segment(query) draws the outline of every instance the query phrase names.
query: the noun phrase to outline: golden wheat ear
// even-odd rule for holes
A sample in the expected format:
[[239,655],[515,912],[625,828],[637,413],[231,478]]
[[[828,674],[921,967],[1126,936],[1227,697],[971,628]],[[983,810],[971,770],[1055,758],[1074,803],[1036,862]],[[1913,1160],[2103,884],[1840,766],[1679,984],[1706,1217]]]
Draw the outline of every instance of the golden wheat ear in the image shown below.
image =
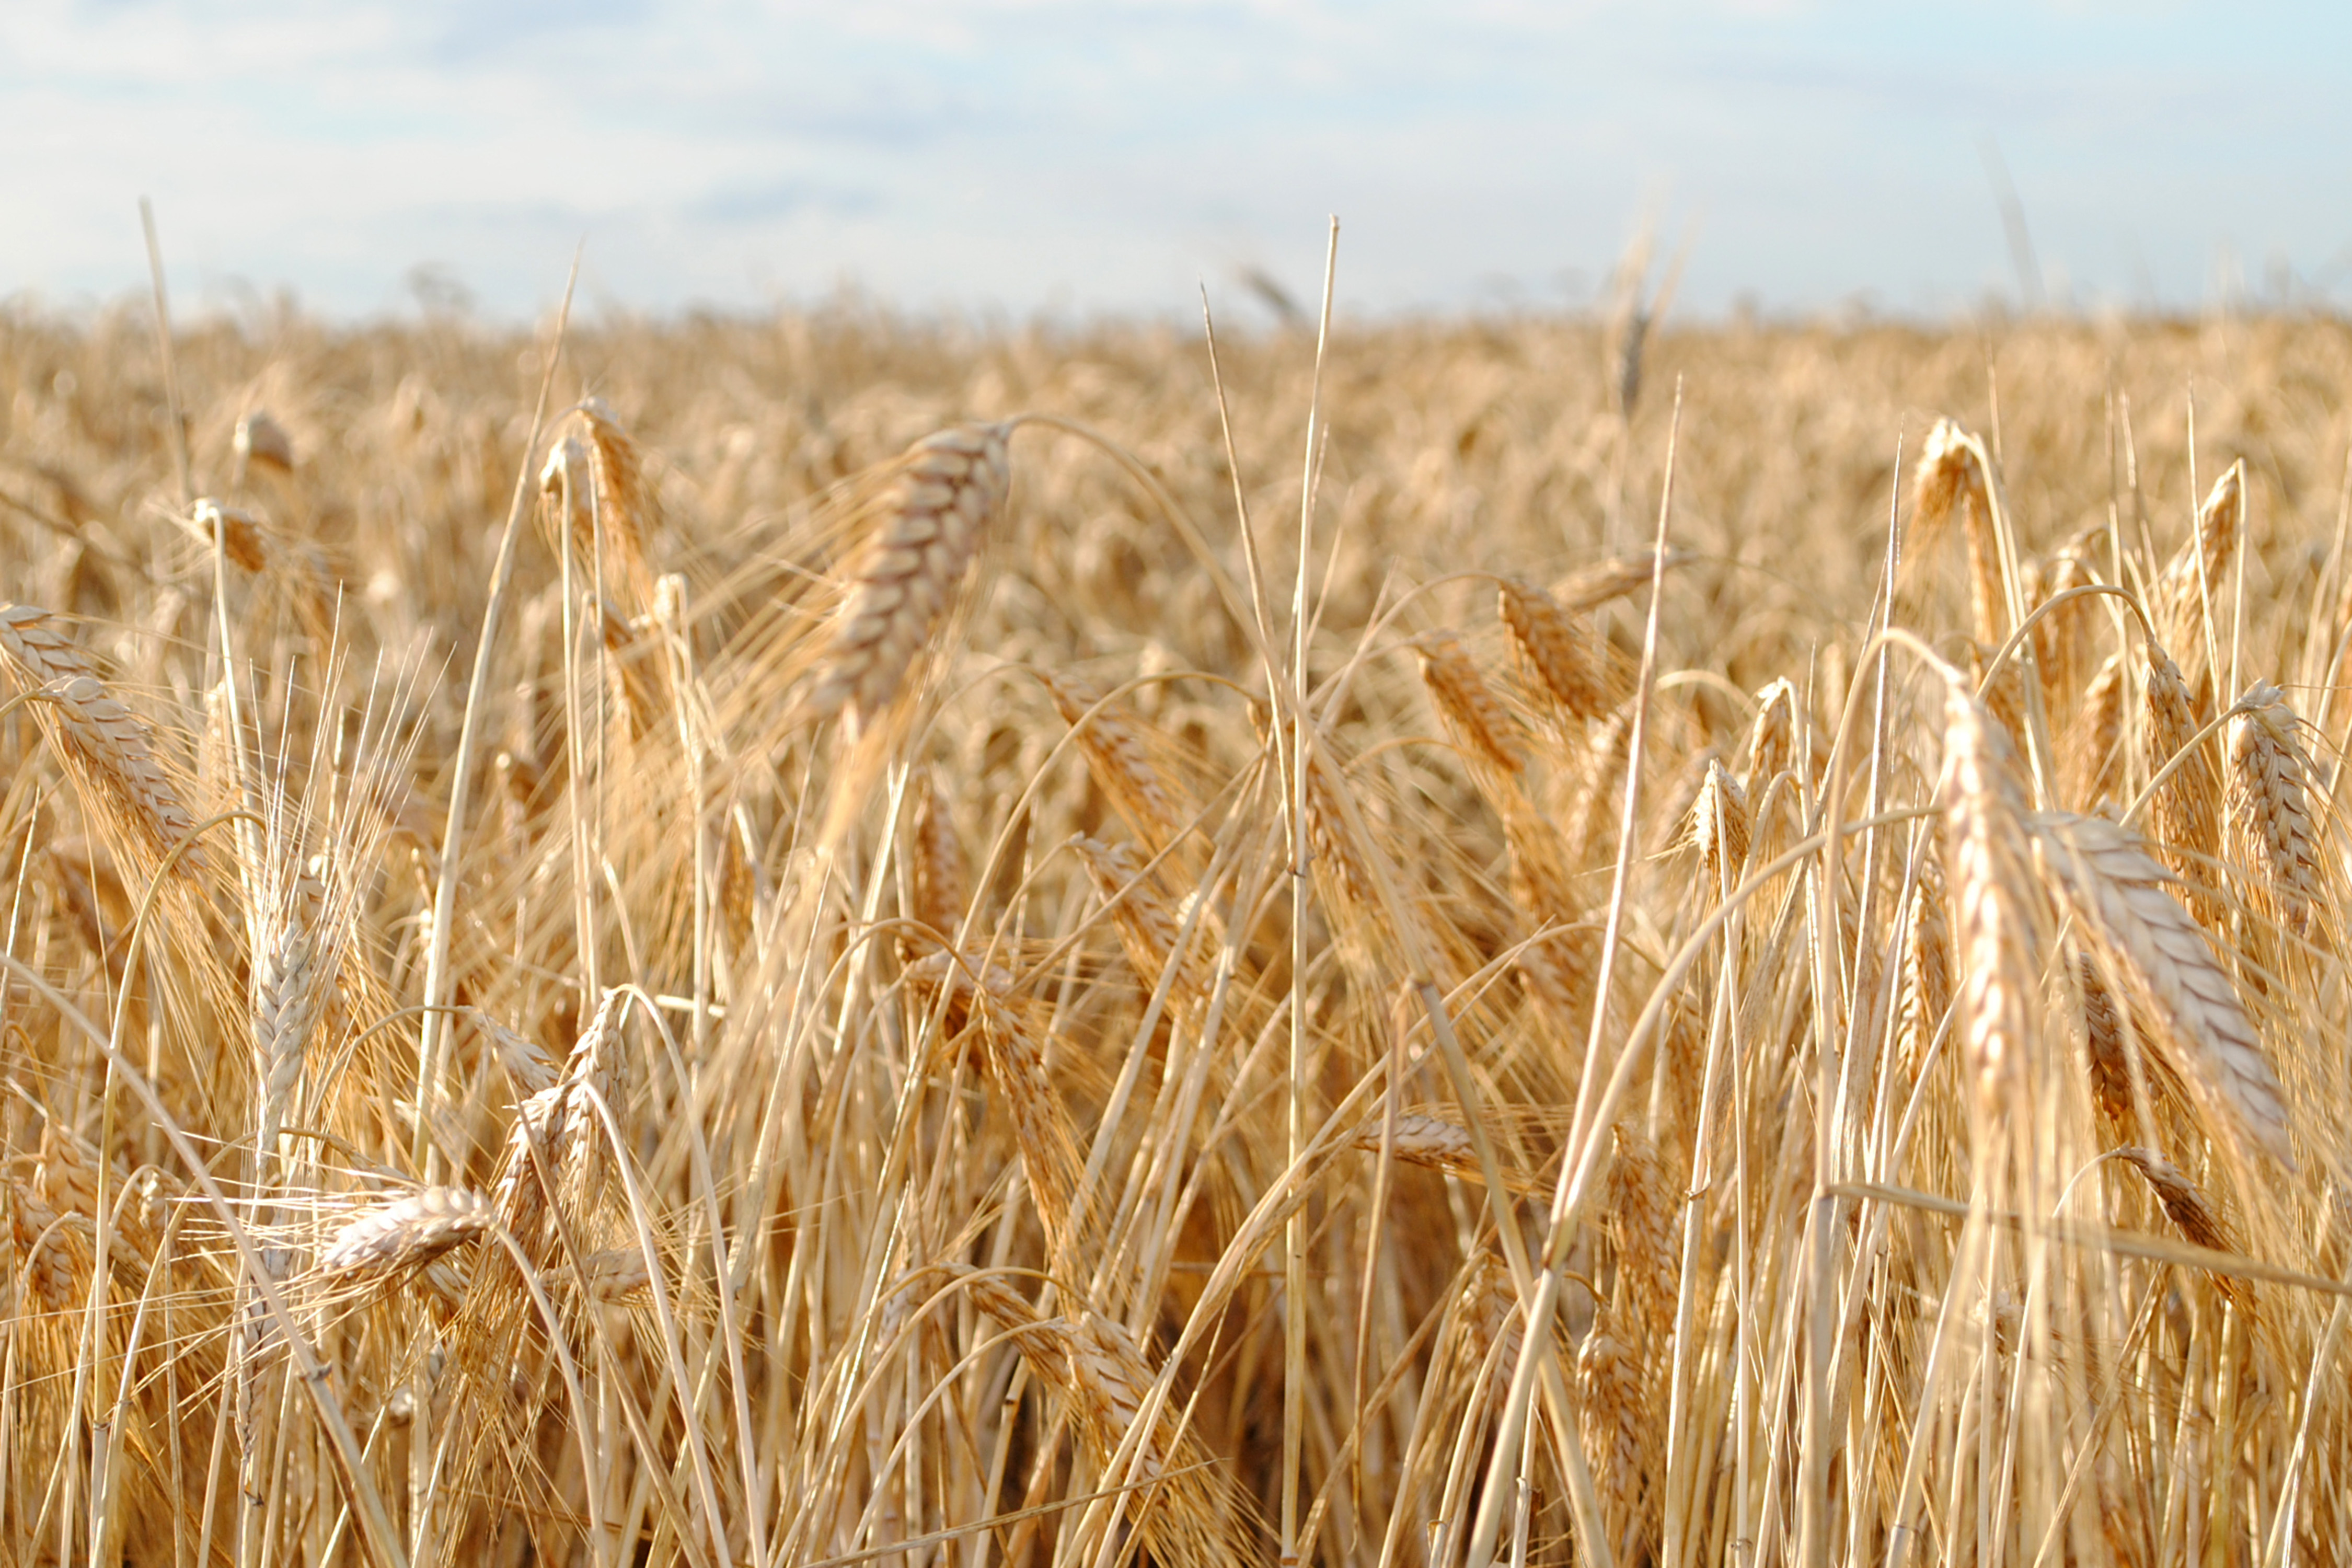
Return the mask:
[[849,573],[850,590],[835,621],[819,671],[801,707],[807,717],[819,720],[846,711],[860,729],[870,729],[900,695],[914,667],[961,590],[991,522],[1003,507],[1010,485],[1009,424],[959,426],[927,437],[907,453],[881,503],[880,522]]

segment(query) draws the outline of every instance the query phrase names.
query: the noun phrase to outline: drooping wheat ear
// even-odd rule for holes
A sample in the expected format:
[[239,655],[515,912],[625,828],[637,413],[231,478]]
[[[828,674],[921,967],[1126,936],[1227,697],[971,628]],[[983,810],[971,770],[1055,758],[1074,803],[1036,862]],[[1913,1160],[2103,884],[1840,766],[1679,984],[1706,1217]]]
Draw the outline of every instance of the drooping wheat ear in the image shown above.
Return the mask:
[[1061,1278],[1082,1278],[1085,1272],[1071,1206],[1085,1165],[1070,1114],[1051,1079],[1043,1043],[1017,1000],[1005,996],[996,985],[983,984],[971,992],[971,1011],[981,1030],[990,1082],[1002,1100],[1046,1242],[1049,1263]]
[[2106,659],[2089,683],[2068,756],[2068,784],[2070,797],[2084,810],[2114,794],[2118,785],[2123,754],[2127,689],[2124,656],[2119,652]]
[[512,1236],[536,1265],[552,1262],[554,1240],[548,1179],[552,1176],[568,1207],[576,1215],[593,1209],[601,1197],[604,1176],[604,1134],[591,1098],[611,1099],[628,994],[617,986],[605,992],[588,1026],[575,1042],[559,1079],[520,1100],[507,1140],[493,1195],[499,1224]]
[[60,1311],[87,1294],[78,1287],[95,1255],[89,1221],[82,1215],[58,1212],[39,1192],[9,1177],[5,1184],[10,1233],[18,1275],[17,1289],[41,1309]]
[[2298,937],[2309,934],[2314,910],[2322,892],[2318,849],[2308,799],[2309,764],[2299,741],[2296,717],[2277,686],[2264,681],[2251,688],[2238,702],[2239,714],[2231,722],[2227,797],[2229,824],[2235,851],[2273,916]]
[[1961,970],[1959,1032],[1976,1089],[1979,1118],[1987,1123],[2031,1101],[2028,1056],[2037,1037],[2031,1014],[2036,997],[2037,889],[2024,824],[2026,806],[2008,737],[1980,704],[1956,684],[1948,694],[1945,731],[1947,866]]
[[2182,1059],[2173,1064],[2211,1123],[2236,1133],[2284,1164],[2292,1164],[2287,1111],[2275,1074],[2240,1000],[2206,933],[2164,887],[2168,876],[2135,834],[2102,818],[2052,812],[2037,819],[2032,832],[2046,882],[2059,892],[2082,925],[2105,942],[2121,969],[2173,1037]]
[[257,408],[245,414],[238,421],[233,436],[233,453],[239,483],[252,468],[273,468],[281,473],[291,473],[295,462],[291,439],[281,425],[265,409]]
[[2220,846],[2223,790],[2210,739],[2191,744],[2200,729],[2196,708],[2178,666],[2153,642],[2147,648],[2145,750],[2150,777],[2185,752],[2177,769],[2157,789],[2150,805],[2152,837],[2187,889],[2193,911],[2209,926],[2218,926],[2227,916],[2210,889]]
[[[109,805],[156,850],[166,850],[192,831],[196,822],[153,751],[148,727],[108,691],[54,616],[33,605],[0,604],[0,663],[13,667],[26,689],[40,691],[46,700],[34,705],[36,718],[52,736],[68,763],[100,799]],[[205,863],[200,847],[192,847],[179,858],[181,868],[194,872]]]
[[1621,826],[1622,801],[1622,776],[1630,755],[1634,706],[1630,702],[1613,710],[1605,725],[1593,734],[1588,752],[1588,770],[1577,797],[1572,816],[1571,847],[1589,863],[1615,854],[1618,829]]
[[500,1061],[525,1097],[552,1087],[558,1080],[558,1068],[539,1042],[487,1016],[477,1015],[476,1019]]
[[1717,761],[1709,759],[1688,819],[1686,839],[1696,850],[1702,873],[1702,887],[1717,898],[1727,897],[1737,885],[1747,862],[1750,843],[1750,826],[1746,793],[1732,774]]
[[380,1281],[423,1267],[454,1248],[487,1232],[497,1217],[489,1200],[469,1189],[436,1186],[364,1211],[343,1226],[319,1257],[319,1273],[340,1282]]
[[910,669],[961,587],[990,521],[1003,506],[1011,480],[1006,424],[960,426],[927,437],[909,450],[884,499],[880,524],[849,574],[851,586],[804,708],[809,717],[823,719],[848,710],[860,728],[868,727],[899,694]]
[[1139,723],[1116,702],[1103,703],[1103,694],[1075,675],[1041,671],[1040,678],[1065,722],[1071,725],[1096,784],[1154,850],[1166,847],[1185,820],[1152,761]]
[[2156,595],[2158,635],[2184,660],[2189,672],[2202,674],[2207,667],[2208,604],[2222,605],[2228,593],[2226,576],[2243,531],[2244,489],[2242,462],[2233,464],[2215,483],[2199,510],[2196,536],[2184,542],[2159,576]]
[[955,827],[951,807],[936,777],[927,775],[910,840],[913,917],[942,943],[953,943],[971,901],[971,873],[963,843]]
[[2145,1147],[2126,1146],[2116,1149],[2114,1155],[2141,1173],[2168,1215],[2187,1241],[2217,1251],[2234,1253],[2241,1251],[2221,1218],[2194,1183],[2164,1155]]
[[[1424,1112],[1400,1112],[1395,1119],[1391,1151],[1396,1160],[1484,1185],[1485,1178],[1469,1130],[1456,1123]],[[1375,1153],[1382,1148],[1386,1118],[1375,1114],[1360,1125],[1350,1138],[1353,1148]],[[1523,1195],[1538,1189],[1536,1177],[1507,1162],[1500,1172],[1506,1189]]]
[[1451,633],[1437,630],[1413,638],[1423,684],[1443,722],[1464,752],[1506,777],[1516,778],[1527,765],[1527,738],[1517,719],[1489,688],[1475,664]]
[[635,1247],[598,1250],[581,1259],[581,1266],[590,1297],[605,1303],[619,1303],[642,1293],[650,1287],[651,1273],[645,1253]]
[[643,619],[632,620],[611,599],[600,599],[594,606],[599,633],[609,656],[609,663],[628,721],[628,733],[633,740],[642,738],[655,727],[662,716],[676,710],[668,686],[668,665],[657,637],[646,636]]
[[2105,984],[2094,955],[2077,954],[2074,972],[2084,1007],[2086,1057],[2094,1098],[2103,1112],[2117,1126],[2131,1126],[2133,1107],[2130,1065],[2123,1010]]
[[1941,866],[1933,856],[1922,856],[1918,865],[1906,921],[1904,961],[1904,985],[1900,1014],[1900,1057],[1906,1075],[1915,1084],[1926,1063],[1927,1054],[1952,1001],[1952,952],[1945,879]]
[[623,584],[607,584],[607,589],[626,585],[632,605],[642,611],[653,604],[654,587],[647,542],[657,531],[661,521],[658,493],[644,474],[643,456],[637,445],[601,400],[592,398],[580,405],[576,412],[587,435],[603,539],[610,558],[619,565]]
[[1979,439],[1950,419],[1939,419],[1929,434],[1914,472],[1914,520],[1921,536],[1917,549],[1923,550],[1957,511],[1960,521],[1969,565],[1972,622],[1976,640],[1989,647],[2000,644],[2009,625],[2008,595],[1990,496],[1990,457]]
[[1005,1328],[1018,1331],[1021,1353],[1042,1383],[1063,1402],[1088,1463],[1109,1484],[1152,1481],[1127,1510],[1150,1559],[1175,1568],[1220,1568],[1247,1558],[1243,1545],[1256,1523],[1250,1502],[1225,1468],[1210,1465],[1196,1436],[1180,1424],[1181,1401],[1164,1400],[1149,1427],[1143,1425],[1145,1409],[1159,1378],[1142,1350],[1122,1324],[1092,1312],[1048,1320],[996,1278],[950,1265],[948,1271],[960,1275],[975,1307]]
[[575,562],[593,562],[594,529],[593,460],[587,445],[578,435],[566,433],[552,441],[538,478],[541,533],[550,549],[560,553],[568,550]]
[[1644,1437],[1647,1427],[1644,1369],[1638,1347],[1622,1335],[1614,1310],[1601,1308],[1578,1352],[1576,1366],[1580,1433],[1608,1535],[1615,1550],[1622,1552],[1642,1512]]
[[1649,1360],[1661,1356],[1671,1328],[1680,1276],[1679,1249],[1675,1235],[1677,1189],[1664,1163],[1645,1132],[1629,1118],[1613,1128],[1614,1152],[1604,1194],[1604,1214],[1616,1251],[1619,1279],[1633,1310],[1633,1327]]
[[1589,629],[1545,591],[1517,579],[1506,579],[1499,588],[1499,612],[1517,664],[1528,685],[1560,715],[1578,721],[1601,717],[1612,707],[1607,683],[1588,649]]
[[184,527],[208,547],[217,540],[228,560],[247,573],[259,574],[267,568],[269,559],[263,525],[253,513],[211,498],[201,498],[194,503]]
[[[1176,912],[1168,902],[1155,874],[1150,874],[1131,846],[1122,842],[1106,842],[1080,835],[1071,840],[1099,897],[1112,903],[1111,915],[1132,969],[1145,986],[1156,985],[1176,951],[1181,929]],[[1189,992],[1192,987],[1189,962],[1178,977],[1178,984]]]
[[2184,1103],[2185,1089],[2167,1058],[2157,1048],[2155,1031],[2163,1026],[2111,988],[2095,955],[2077,953],[2074,972],[2084,1009],[2086,1056],[2093,1095],[2100,1109],[2117,1128],[2136,1127],[2133,1071],[2136,1058],[2150,1106]]
[[[2032,636],[2045,710],[2056,725],[2069,713],[2078,690],[2095,606],[2079,599],[2052,610],[2034,624]],[[2096,578],[2089,559],[2094,539],[2103,530],[2094,529],[2072,541],[2033,575],[2033,585],[2024,598],[2029,612],[2069,591],[2093,584]]]
[[[1553,589],[1553,595],[1570,616],[1587,614],[1612,601],[1651,586],[1659,558],[1649,552],[1613,555],[1574,573]],[[1671,550],[1664,552],[1663,567],[1668,571],[1692,559],[1689,552]]]
[[1382,910],[1373,873],[1360,853],[1349,826],[1333,766],[1320,742],[1309,748],[1307,773],[1307,816],[1312,865],[1328,908],[1343,921],[1361,924],[1379,921]]
[[1796,722],[1798,699],[1794,686],[1784,677],[1772,681],[1758,692],[1759,708],[1749,733],[1748,747],[1748,763],[1745,784],[1748,794],[1753,797],[1795,764],[1797,754]]

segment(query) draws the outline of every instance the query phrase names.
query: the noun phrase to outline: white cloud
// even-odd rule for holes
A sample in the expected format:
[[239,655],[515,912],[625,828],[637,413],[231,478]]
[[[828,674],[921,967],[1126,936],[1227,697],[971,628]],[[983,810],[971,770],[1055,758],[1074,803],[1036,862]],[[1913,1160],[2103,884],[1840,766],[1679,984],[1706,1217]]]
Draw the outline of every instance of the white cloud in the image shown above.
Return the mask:
[[735,0],[374,0],[221,7],[188,0],[17,0],[0,17],[0,290],[110,296],[142,279],[134,198],[152,194],[183,289],[286,283],[336,310],[387,308],[417,262],[443,263],[501,313],[544,303],[584,233],[590,275],[611,298],[651,309],[822,294],[846,277],[906,302],[1185,310],[1192,278],[1245,262],[1311,278],[1328,210],[1348,219],[1342,294],[1370,306],[1438,306],[1481,298],[1499,278],[1540,299],[1563,269],[1601,270],[1654,192],[1706,223],[1684,298],[1706,308],[1751,289],[1775,303],[1822,305],[1865,288],[1893,305],[1966,303],[2008,268],[1977,139],[1999,134],[2045,258],[2084,288],[2129,294],[2141,260],[2176,300],[2203,290],[2220,239],[2316,271],[2348,244],[2343,146],[2352,116],[2323,73],[2342,25],[2318,14],[2184,8],[2130,21],[2085,5],[1951,9],[1718,0],[1670,5],[1299,0],[879,0],[860,6]]

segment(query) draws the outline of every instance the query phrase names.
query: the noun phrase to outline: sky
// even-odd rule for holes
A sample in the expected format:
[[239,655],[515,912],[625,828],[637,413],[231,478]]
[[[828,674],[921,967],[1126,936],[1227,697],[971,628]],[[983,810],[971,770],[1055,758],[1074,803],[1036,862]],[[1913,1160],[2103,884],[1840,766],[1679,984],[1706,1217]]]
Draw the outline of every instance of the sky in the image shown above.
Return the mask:
[[[0,43],[0,295],[72,310],[145,289],[138,199],[152,198],[177,303],[234,312],[288,292],[308,307],[354,319],[459,302],[489,319],[525,319],[552,305],[577,246],[588,310],[760,311],[854,291],[900,309],[1013,317],[1192,313],[1201,285],[1250,310],[1254,271],[1310,305],[1320,282],[1328,216],[1341,219],[1338,300],[1362,313],[1591,307],[1637,232],[1682,262],[1676,310],[1958,316],[1999,301],[2093,311],[2352,297],[2352,7],[2302,4],[1850,4],[1801,0],[5,0]],[[2021,246],[2003,221],[2002,182],[2014,191]]]

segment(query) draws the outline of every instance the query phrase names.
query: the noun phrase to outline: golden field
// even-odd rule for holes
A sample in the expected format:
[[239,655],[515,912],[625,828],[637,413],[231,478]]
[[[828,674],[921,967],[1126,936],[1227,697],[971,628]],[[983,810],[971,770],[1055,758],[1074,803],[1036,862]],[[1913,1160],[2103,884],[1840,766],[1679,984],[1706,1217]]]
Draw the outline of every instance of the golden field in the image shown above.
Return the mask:
[[0,316],[0,1057],[6,1331],[0,1341],[0,1560],[23,1563],[1053,1565],[2329,1563],[2352,1533],[2352,1082],[2341,784],[2352,574],[2345,546],[2352,331],[2326,318],[1661,330],[1549,317],[1348,326],[1221,336],[1153,325],[975,328],[844,307],[766,320],[338,328],[287,312],[184,327],[166,359],[148,313]]

